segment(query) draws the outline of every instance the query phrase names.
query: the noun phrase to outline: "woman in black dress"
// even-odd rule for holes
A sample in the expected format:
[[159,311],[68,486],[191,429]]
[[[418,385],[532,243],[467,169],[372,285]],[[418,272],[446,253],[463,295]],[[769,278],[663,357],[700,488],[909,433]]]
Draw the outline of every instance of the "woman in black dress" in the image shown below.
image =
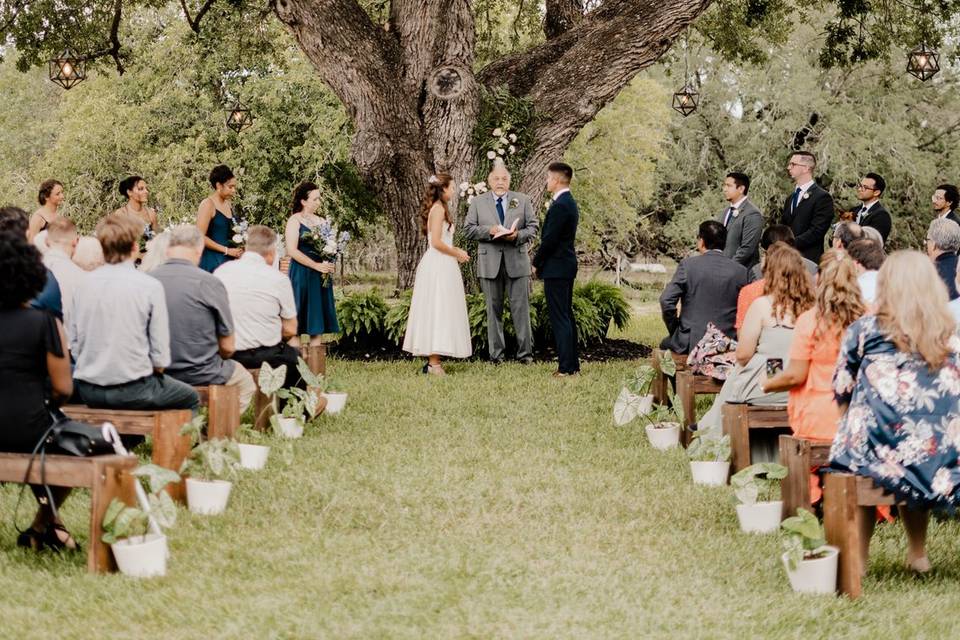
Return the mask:
[[[0,233],[0,450],[12,452],[31,452],[52,422],[45,403],[48,378],[54,399],[69,398],[72,390],[68,345],[61,322],[45,311],[29,308],[28,304],[43,288],[47,277],[39,251],[27,242],[23,234],[6,231]],[[41,504],[32,526],[19,536],[17,545],[40,550],[46,547],[75,549],[78,545],[60,522],[56,521],[49,505]],[[59,506],[70,492],[69,488],[51,487],[55,503]],[[37,498],[46,493],[42,486],[31,486]]]

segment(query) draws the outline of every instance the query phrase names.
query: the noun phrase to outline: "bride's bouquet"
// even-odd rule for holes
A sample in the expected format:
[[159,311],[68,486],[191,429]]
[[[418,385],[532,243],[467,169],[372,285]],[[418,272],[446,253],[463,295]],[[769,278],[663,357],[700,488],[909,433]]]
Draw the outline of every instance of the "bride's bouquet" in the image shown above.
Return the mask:
[[[344,253],[346,246],[350,239],[349,231],[339,232],[329,221],[323,221],[304,236],[320,256],[321,261],[335,263],[340,256]],[[325,286],[331,281],[331,274],[322,274],[322,281]]]

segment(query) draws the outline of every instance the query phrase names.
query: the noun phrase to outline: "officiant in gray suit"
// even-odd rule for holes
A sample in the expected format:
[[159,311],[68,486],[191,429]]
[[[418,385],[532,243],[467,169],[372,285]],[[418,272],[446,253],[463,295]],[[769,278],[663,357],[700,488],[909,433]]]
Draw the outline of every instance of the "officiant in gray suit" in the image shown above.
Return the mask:
[[489,358],[493,363],[503,362],[505,346],[503,320],[504,297],[509,297],[511,315],[518,343],[517,359],[526,364],[532,362],[533,344],[529,305],[529,284],[531,265],[528,252],[529,244],[537,235],[539,224],[528,195],[510,190],[511,176],[501,159],[497,158],[488,177],[489,191],[475,198],[469,207],[463,230],[467,239],[478,241],[477,273],[486,303]]

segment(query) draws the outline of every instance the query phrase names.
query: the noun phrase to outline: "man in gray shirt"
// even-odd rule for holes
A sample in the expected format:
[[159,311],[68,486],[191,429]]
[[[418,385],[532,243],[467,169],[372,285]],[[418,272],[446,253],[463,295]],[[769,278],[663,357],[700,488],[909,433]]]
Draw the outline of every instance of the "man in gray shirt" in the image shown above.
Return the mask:
[[75,290],[69,335],[71,349],[77,361],[74,376],[77,391],[83,402],[92,407],[123,409],[198,409],[200,397],[191,386],[164,374],[163,370],[170,364],[169,323],[163,288],[159,281],[136,270],[134,263],[142,227],[126,216],[109,215],[97,225],[96,235],[102,246],[106,264],[91,272]]
[[195,225],[182,225],[170,229],[166,254],[169,260],[149,273],[163,284],[169,317],[171,340],[171,361],[165,373],[189,385],[225,385],[238,387],[241,414],[245,411],[256,390],[256,384],[246,368],[229,359],[235,351],[234,327],[226,289],[218,278],[197,267],[204,248],[203,237]]

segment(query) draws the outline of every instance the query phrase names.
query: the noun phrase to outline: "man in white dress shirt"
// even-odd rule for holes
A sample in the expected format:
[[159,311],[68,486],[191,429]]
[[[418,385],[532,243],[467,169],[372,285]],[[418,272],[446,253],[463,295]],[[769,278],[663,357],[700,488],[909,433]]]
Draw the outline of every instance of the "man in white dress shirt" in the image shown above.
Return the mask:
[[48,225],[47,234],[47,250],[43,257],[43,263],[54,275],[59,285],[61,293],[64,329],[69,333],[70,321],[73,308],[73,297],[77,288],[84,280],[88,273],[71,261],[79,239],[75,224],[66,217],[60,216]]

